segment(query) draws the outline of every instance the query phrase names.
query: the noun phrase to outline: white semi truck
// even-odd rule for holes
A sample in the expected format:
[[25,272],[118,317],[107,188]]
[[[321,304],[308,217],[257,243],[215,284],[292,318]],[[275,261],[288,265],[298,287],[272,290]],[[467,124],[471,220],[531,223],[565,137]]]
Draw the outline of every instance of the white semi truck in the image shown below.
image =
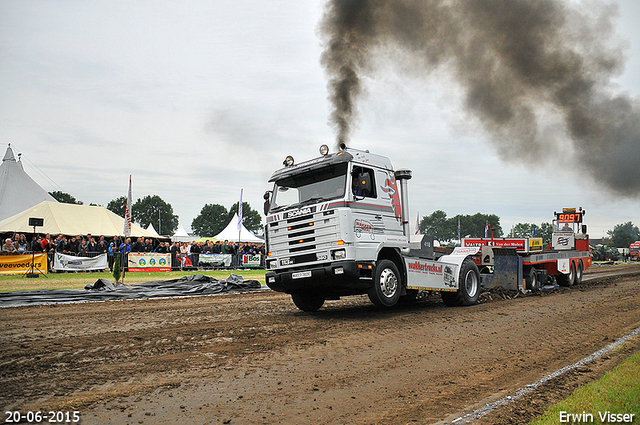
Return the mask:
[[447,256],[434,252],[431,239],[427,237],[413,247],[409,238],[407,181],[413,176],[410,170],[394,170],[388,158],[343,146],[338,152],[330,153],[327,145],[320,148],[320,157],[296,165],[290,156],[284,161],[285,167],[272,174],[273,190],[265,193],[266,235],[267,248],[266,281],[270,289],[291,294],[295,306],[305,311],[317,311],[327,300],[349,295],[366,294],[377,306],[392,307],[403,297],[415,298],[419,291],[441,291],[443,300],[449,305],[470,305],[476,303],[480,292],[480,273],[471,256],[480,251],[477,247],[457,248]]
[[425,235],[419,243],[410,243],[407,181],[413,176],[410,170],[394,170],[388,158],[368,152],[341,146],[338,152],[330,153],[327,145],[320,147],[320,157],[298,164],[290,156],[285,159],[284,168],[274,172],[270,180],[274,185],[272,190],[265,193],[266,237],[267,246],[266,283],[271,289],[290,294],[296,306],[305,311],[317,311],[327,300],[349,295],[367,294],[373,303],[382,307],[391,307],[403,298],[414,299],[421,293],[438,291],[446,305],[471,305],[477,302],[481,287],[489,288],[495,286],[516,290],[526,289],[538,290],[549,282],[569,286],[582,281],[582,272],[591,265],[588,234],[582,220],[585,211],[572,209],[557,213],[554,223],[553,245],[550,250],[543,250],[541,239],[486,239],[468,240],[449,253],[438,252],[433,246],[433,238]]

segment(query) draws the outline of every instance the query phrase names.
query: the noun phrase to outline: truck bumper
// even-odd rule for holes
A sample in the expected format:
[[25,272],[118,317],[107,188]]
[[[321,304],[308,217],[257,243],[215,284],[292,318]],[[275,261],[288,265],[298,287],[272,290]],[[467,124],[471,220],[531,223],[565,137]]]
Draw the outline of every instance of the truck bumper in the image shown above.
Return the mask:
[[329,297],[334,296],[363,294],[373,285],[370,277],[362,276],[360,270],[355,261],[342,261],[323,266],[308,268],[301,270],[293,270],[280,272],[276,271],[266,272],[265,279],[268,287],[275,291],[288,293],[315,292]]

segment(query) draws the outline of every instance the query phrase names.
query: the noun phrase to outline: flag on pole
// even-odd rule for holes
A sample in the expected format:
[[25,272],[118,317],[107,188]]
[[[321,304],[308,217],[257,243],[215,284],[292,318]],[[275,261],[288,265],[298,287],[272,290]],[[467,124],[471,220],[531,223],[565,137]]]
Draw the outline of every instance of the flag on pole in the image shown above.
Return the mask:
[[457,230],[458,234],[458,239],[461,240],[461,230],[460,217],[458,217],[458,226]]
[[127,199],[125,214],[124,221],[124,225],[123,234],[127,237],[131,236],[131,213],[132,195],[131,176],[130,174],[129,189]]
[[487,220],[486,222],[485,229],[485,233],[484,237],[486,238],[488,237],[489,229],[489,224]]
[[242,226],[243,212],[242,199],[243,193],[243,189],[241,189],[240,198],[238,206],[238,219],[237,228],[238,232],[241,232]]
[[417,216],[415,230],[415,232],[416,236],[419,232],[419,222],[420,224],[419,217],[419,213],[418,211]]

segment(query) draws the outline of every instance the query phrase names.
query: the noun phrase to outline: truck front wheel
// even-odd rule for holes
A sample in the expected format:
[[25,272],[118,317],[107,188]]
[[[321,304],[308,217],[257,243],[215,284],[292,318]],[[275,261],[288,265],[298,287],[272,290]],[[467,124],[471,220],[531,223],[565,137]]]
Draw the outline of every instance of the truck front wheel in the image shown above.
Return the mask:
[[321,296],[316,294],[304,293],[297,293],[291,295],[292,299],[294,303],[300,310],[308,312],[314,312],[318,310],[323,306],[325,299]]
[[392,307],[397,303],[400,297],[401,287],[401,277],[395,264],[389,260],[381,260],[376,266],[374,278],[374,285],[368,292],[369,298],[374,305],[381,307]]

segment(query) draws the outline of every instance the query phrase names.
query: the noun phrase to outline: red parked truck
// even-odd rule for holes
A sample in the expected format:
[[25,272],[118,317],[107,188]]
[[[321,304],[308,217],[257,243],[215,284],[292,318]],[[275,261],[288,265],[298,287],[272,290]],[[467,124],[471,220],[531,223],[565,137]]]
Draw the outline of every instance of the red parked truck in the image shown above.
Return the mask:
[[640,241],[635,241],[637,242],[632,243],[629,248],[629,259],[632,261],[639,261],[640,259]]

